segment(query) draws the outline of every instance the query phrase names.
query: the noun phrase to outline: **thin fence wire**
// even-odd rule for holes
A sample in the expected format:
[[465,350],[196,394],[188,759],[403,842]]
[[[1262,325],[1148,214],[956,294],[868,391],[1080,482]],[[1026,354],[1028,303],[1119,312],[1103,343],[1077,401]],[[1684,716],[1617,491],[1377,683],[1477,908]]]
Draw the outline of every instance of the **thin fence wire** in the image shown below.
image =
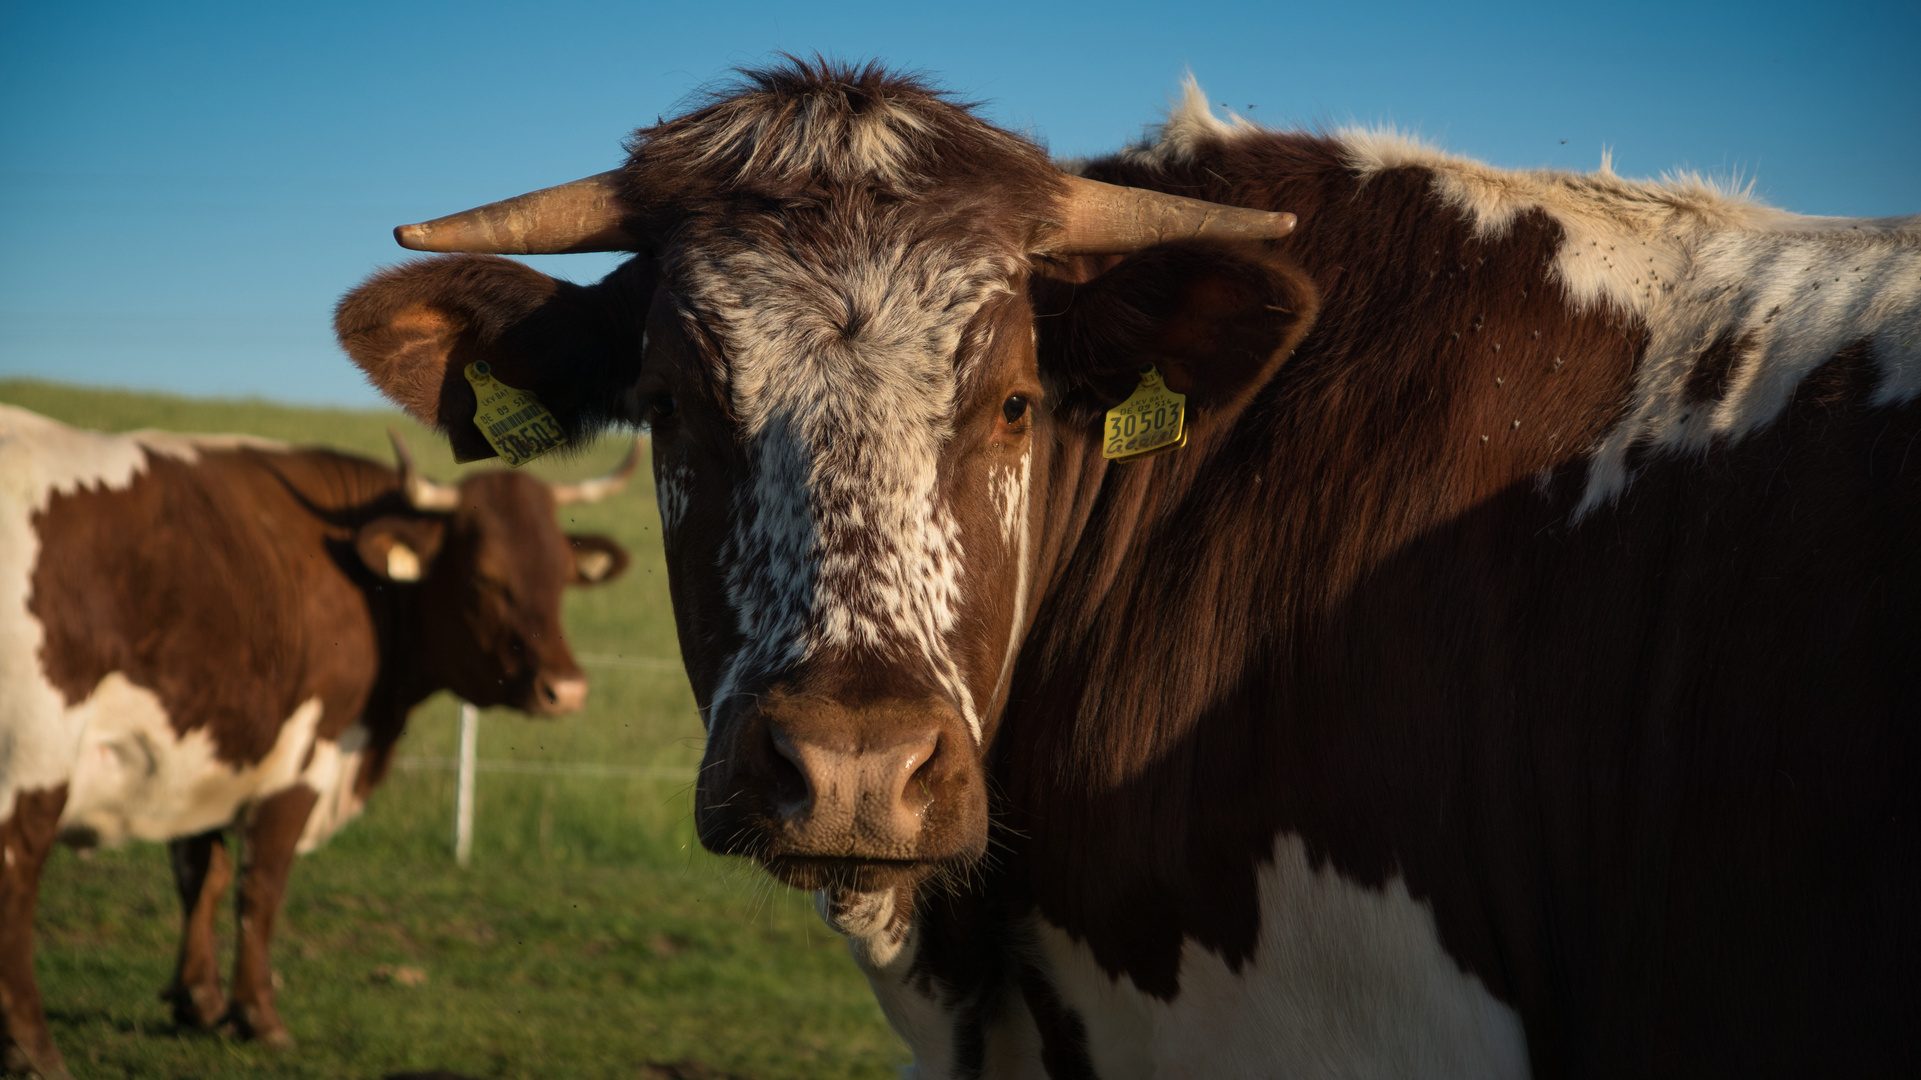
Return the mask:
[[[477,759],[474,764],[478,772],[566,775],[588,777],[631,779],[691,780],[697,775],[697,768],[670,766],[630,766],[596,763],[562,762],[537,762],[502,759]],[[455,757],[431,756],[401,756],[394,759],[394,767],[408,771],[458,771],[460,761]]]
[[[502,759],[475,759],[472,767],[479,772],[558,775],[620,779],[693,780],[698,771],[692,767],[664,766],[636,766],[600,763],[564,762],[537,762]],[[684,671],[680,659],[649,657],[630,657],[617,654],[580,653],[576,657],[583,666],[618,669],[671,672]],[[461,771],[458,757],[421,756],[398,756],[394,761],[395,767],[407,771]],[[463,710],[472,708],[463,703]],[[463,735],[469,730],[463,726]]]
[[[565,776],[610,779],[643,779],[689,782],[696,778],[698,769],[681,766],[641,766],[588,762],[547,762],[504,759],[480,759],[476,756],[479,713],[473,705],[463,702],[460,708],[459,755],[453,757],[416,755],[395,757],[393,766],[404,771],[452,771],[458,773],[453,850],[458,866],[469,866],[473,844],[476,775],[480,772]],[[586,666],[615,669],[682,672],[682,663],[675,659],[586,653],[577,655],[579,662]]]
[[578,660],[583,666],[636,670],[681,672],[685,669],[681,660],[649,657],[627,657],[619,655],[584,653],[576,655]]

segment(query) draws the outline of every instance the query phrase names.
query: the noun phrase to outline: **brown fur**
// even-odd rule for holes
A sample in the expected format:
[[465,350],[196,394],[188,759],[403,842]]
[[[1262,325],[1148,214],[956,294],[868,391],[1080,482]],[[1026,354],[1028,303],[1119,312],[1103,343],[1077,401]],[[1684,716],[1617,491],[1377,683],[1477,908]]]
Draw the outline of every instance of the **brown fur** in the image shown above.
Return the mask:
[[1873,369],[1861,347],[1836,357],[1768,434],[1709,462],[1650,461],[1618,516],[1573,528],[1585,449],[1614,419],[1639,355],[1639,331],[1598,314],[1576,315],[1544,273],[1556,230],[1537,217],[1488,244],[1432,201],[1418,169],[1355,183],[1325,142],[1279,134],[1245,139],[1165,173],[1111,164],[1092,177],[1302,214],[1296,257],[1322,288],[1321,321],[1250,410],[1243,438],[1214,458],[1159,461],[1156,488],[1112,473],[1063,582],[1105,580],[1106,588],[1060,587],[1030,638],[997,756],[1021,878],[1045,916],[1088,941],[1104,964],[1151,992],[1174,996],[1183,935],[1237,962],[1251,955],[1259,925],[1252,880],[1277,831],[1298,832],[1346,877],[1376,884],[1397,873],[1434,906],[1448,950],[1523,1016],[1537,1075],[1784,1070],[1836,1053],[1872,1073],[1908,1055],[1896,969],[1921,943],[1885,904],[1917,890],[1913,787],[1889,771],[1915,759],[1917,687],[1896,654],[1911,646],[1921,578],[1892,551],[1920,533],[1917,473],[1891,451],[1921,434],[1914,410],[1869,410]]
[[10,817],[0,827],[0,1026],[0,1068],[12,1072],[37,1071],[44,1080],[70,1080],[61,1055],[47,1030],[40,993],[33,975],[33,930],[41,870],[56,838],[57,823],[68,792],[64,784],[49,790],[18,795]]

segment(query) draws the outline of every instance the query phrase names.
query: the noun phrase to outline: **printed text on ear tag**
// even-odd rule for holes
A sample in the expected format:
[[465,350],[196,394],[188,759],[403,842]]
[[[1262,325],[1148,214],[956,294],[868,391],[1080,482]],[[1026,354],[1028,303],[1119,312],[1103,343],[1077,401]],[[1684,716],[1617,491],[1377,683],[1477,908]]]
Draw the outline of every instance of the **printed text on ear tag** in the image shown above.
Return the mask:
[[533,393],[512,388],[494,378],[486,361],[476,361],[465,366],[464,373],[474,390],[478,401],[474,423],[487,441],[510,466],[518,467],[567,442],[556,420]]
[[1106,412],[1103,436],[1103,457],[1119,462],[1125,462],[1173,450],[1185,445],[1185,396],[1167,388],[1157,368],[1150,366],[1141,371],[1139,385],[1127,399]]

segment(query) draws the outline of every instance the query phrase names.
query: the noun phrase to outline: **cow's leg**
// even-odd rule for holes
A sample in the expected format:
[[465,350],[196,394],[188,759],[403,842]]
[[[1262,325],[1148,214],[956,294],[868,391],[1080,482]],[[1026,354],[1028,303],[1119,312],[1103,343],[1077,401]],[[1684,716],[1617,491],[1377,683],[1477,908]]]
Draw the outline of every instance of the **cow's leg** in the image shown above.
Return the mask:
[[183,928],[175,977],[161,998],[171,1002],[175,1021],[182,1026],[211,1029],[221,1021],[225,1003],[220,984],[215,945],[215,925],[218,906],[233,877],[231,860],[221,830],[216,830],[169,843],[172,867],[183,908]]
[[244,829],[244,861],[239,898],[239,940],[232,987],[233,998],[230,1016],[242,1036],[251,1037],[273,1046],[292,1046],[292,1039],[275,1010],[269,947],[299,838],[318,797],[312,789],[298,784],[257,804]]
[[48,1080],[70,1080],[61,1055],[51,1038],[33,968],[34,923],[40,875],[55,838],[57,824],[66,800],[67,788],[64,784],[49,790],[16,794],[11,816],[0,827],[0,1023],[0,1066],[9,1071],[34,1071]]

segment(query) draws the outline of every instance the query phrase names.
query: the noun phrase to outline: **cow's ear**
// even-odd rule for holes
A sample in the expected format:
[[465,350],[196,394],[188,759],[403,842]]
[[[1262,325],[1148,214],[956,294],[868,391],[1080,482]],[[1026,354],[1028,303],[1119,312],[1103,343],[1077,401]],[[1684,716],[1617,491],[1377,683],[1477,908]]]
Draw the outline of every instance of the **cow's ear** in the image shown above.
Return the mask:
[[630,565],[630,556],[624,547],[611,539],[600,535],[566,534],[573,557],[574,575],[571,583],[577,585],[598,585],[607,583],[620,575]]
[[424,577],[441,547],[445,533],[445,523],[437,519],[387,515],[362,526],[355,538],[355,549],[364,564],[379,577],[396,582],[417,582]]
[[550,277],[520,263],[494,256],[462,255],[422,259],[379,272],[344,297],[335,311],[335,330],[343,348],[377,388],[417,418],[447,434],[459,461],[496,456],[473,423],[477,400],[464,370],[472,362],[486,360],[499,383],[535,394],[572,438],[591,432],[632,410],[626,392],[638,376],[641,334],[654,283],[653,261],[642,256],[631,260],[594,286],[582,286]]
[[1168,244],[1125,257],[1088,281],[1075,282],[1073,273],[1036,279],[1035,301],[1041,348],[1042,361],[1086,406],[1103,410],[1125,399],[1138,384],[1138,372],[1149,363],[1159,368],[1170,388],[1187,396],[1195,425],[1214,424],[1234,415],[1273,374],[1312,325],[1320,299],[1311,279],[1271,244],[1195,243]]

